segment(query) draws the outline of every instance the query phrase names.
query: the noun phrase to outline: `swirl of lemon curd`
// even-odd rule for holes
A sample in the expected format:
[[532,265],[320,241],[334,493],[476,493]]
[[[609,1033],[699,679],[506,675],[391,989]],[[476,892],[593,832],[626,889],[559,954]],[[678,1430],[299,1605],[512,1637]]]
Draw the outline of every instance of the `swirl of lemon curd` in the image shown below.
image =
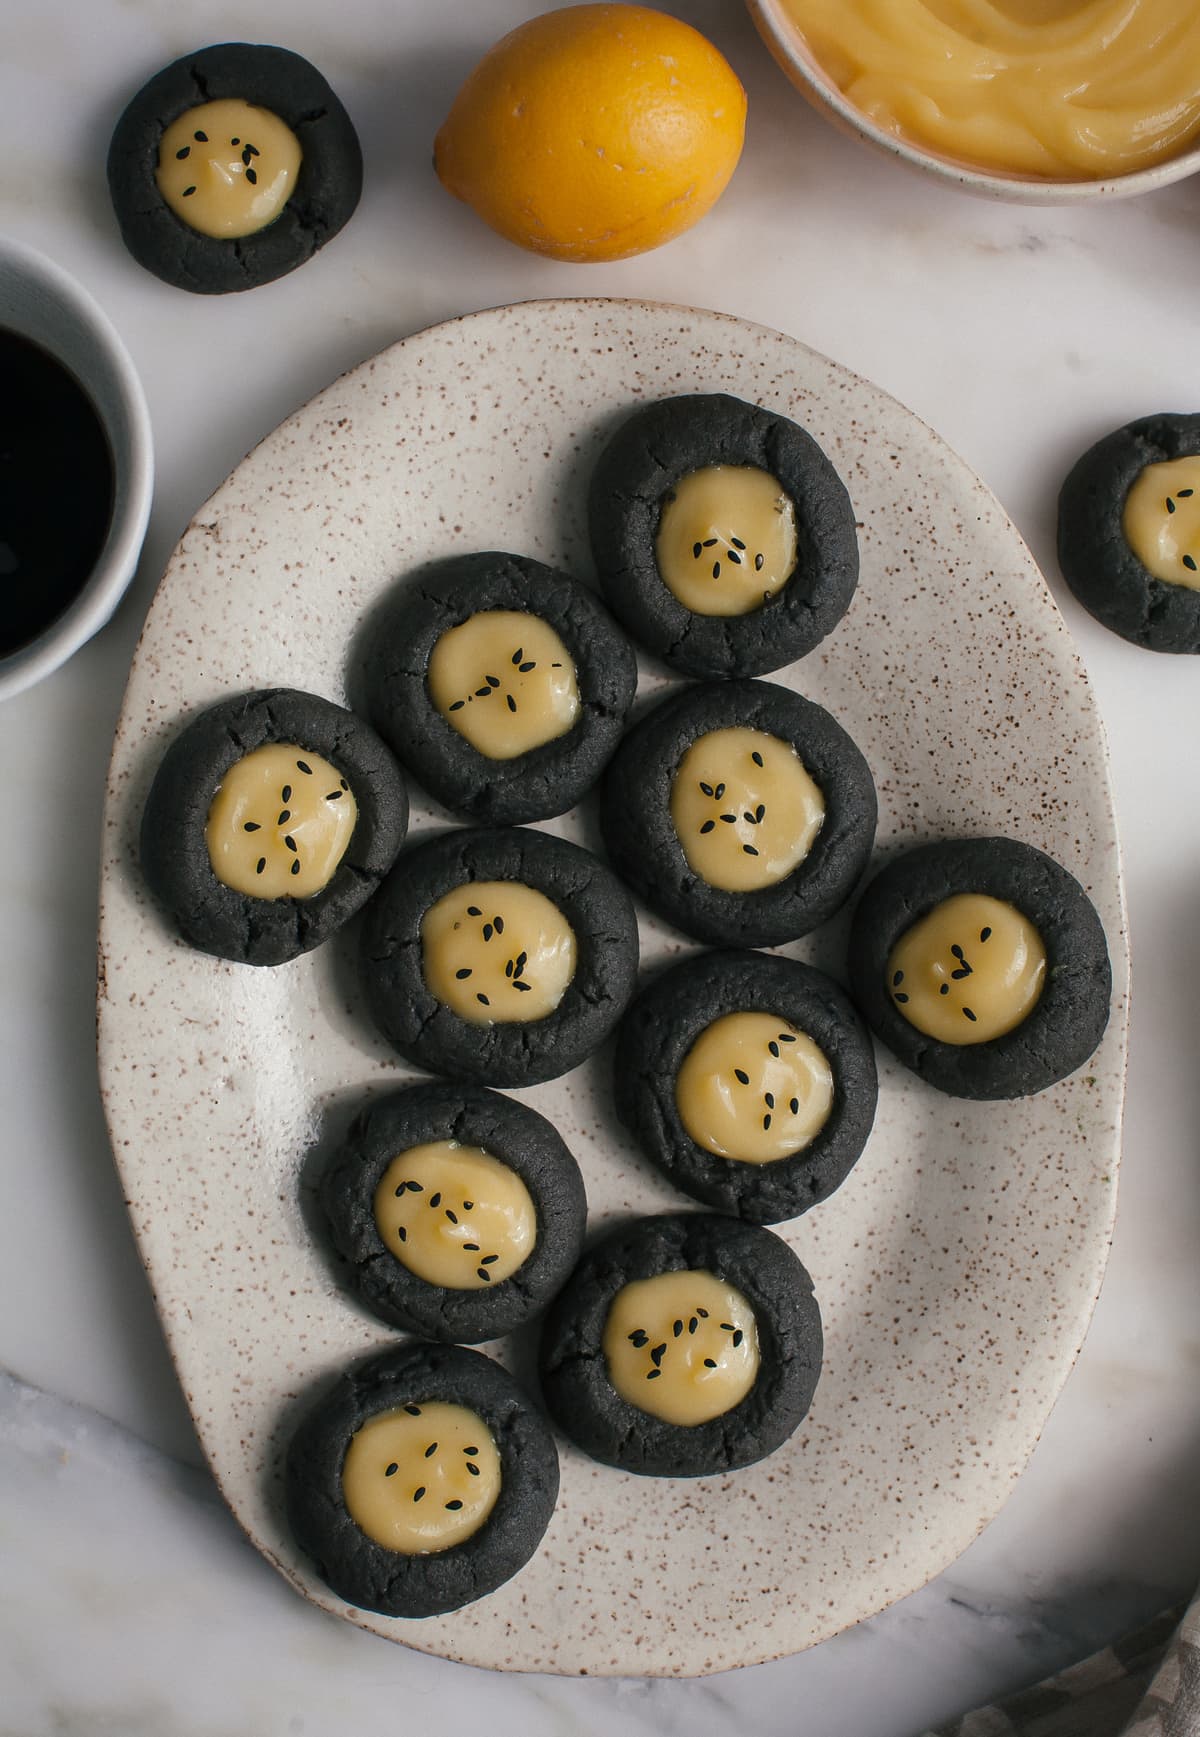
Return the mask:
[[425,912],[421,925],[423,975],[430,993],[469,1023],[526,1022],[544,1018],[558,1007],[576,971],[576,935],[557,906],[539,890],[512,882],[468,882],[443,895]]
[[680,1119],[691,1138],[714,1155],[754,1164],[775,1163],[810,1145],[830,1117],[834,1092],[833,1074],[827,1057],[810,1037],[779,1017],[763,1012],[735,1012],[716,1019],[700,1033],[687,1054],[677,1076],[675,1096]]
[[1200,10],[1189,0],[785,0],[817,63],[852,105],[882,129],[961,163],[1037,178],[1075,180],[1102,179],[1151,166],[1179,153],[1200,135]]
[[745,892],[777,884],[806,858],[825,820],[825,798],[790,743],[763,731],[742,726],[710,731],[698,739],[682,757],[672,783],[670,803],[672,821],[689,867],[707,883],[723,891]]
[[402,1152],[389,1163],[376,1188],[373,1205],[376,1226],[385,1245],[409,1272],[433,1285],[458,1290],[482,1289],[511,1277],[531,1253],[537,1236],[537,1210],[522,1179],[507,1165],[483,1149],[448,1140],[425,1143]]
[[437,1553],[462,1542],[479,1530],[493,1510],[501,1488],[501,1460],[493,1437],[485,1422],[468,1407],[442,1401],[406,1405],[369,1418],[350,1439],[343,1466],[342,1485],[347,1511],[361,1530],[384,1548],[405,1554]]
[[755,1384],[759,1366],[758,1334],[753,1309],[743,1293],[705,1270],[675,1270],[625,1284],[611,1303],[601,1345],[613,1387],[630,1404],[665,1422],[688,1426],[704,1423],[735,1408]]
[[174,120],[162,134],[155,177],[159,192],[174,214],[192,229],[212,239],[238,239],[259,232],[276,219],[294,190],[302,158],[301,146],[292,130],[276,114],[238,99],[222,99],[197,105]]

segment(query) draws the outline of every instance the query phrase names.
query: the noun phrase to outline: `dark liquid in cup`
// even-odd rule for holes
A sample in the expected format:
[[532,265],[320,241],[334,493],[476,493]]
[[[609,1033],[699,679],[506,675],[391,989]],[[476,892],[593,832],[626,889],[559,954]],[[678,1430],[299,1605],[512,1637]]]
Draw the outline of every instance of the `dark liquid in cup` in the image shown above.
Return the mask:
[[0,658],[31,643],[65,611],[87,582],[107,538],[114,501],[114,465],[106,433],[89,397],[71,373],[44,348],[12,332],[0,329]]

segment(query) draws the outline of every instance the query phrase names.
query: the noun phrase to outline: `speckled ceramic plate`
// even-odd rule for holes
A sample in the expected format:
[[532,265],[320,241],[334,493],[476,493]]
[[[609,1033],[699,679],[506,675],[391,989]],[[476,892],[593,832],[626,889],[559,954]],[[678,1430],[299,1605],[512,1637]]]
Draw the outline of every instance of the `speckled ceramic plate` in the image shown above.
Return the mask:
[[[198,514],[171,560],[137,651],[115,745],[106,812],[101,921],[100,1068],[112,1140],[140,1245],[184,1389],[223,1493],[256,1545],[311,1599],[392,1639],[483,1666],[572,1673],[697,1674],[793,1652],[875,1612],[946,1566],[997,1511],[1029,1455],[1081,1342],[1104,1267],[1114,1206],[1123,1082],[1127,964],[1117,848],[1102,732],[1088,683],[1045,585],[1016,531],[983,486],[928,428],[877,389],[784,336],[722,316],[651,304],[586,299],[505,307],[419,333],[339,380],[256,449]],[[343,940],[277,970],[238,967],[192,953],[174,939],[141,887],[135,853],[138,817],[157,759],[185,716],[234,689],[288,683],[342,700],[364,611],[408,568],[454,551],[501,545],[587,575],[584,490],[599,445],[628,406],[649,395],[727,389],[801,420],[822,443],[847,482],[861,522],[863,581],[848,616],[818,652],[779,676],[831,709],[866,751],[880,788],[882,849],[943,834],[1008,832],[1052,852],[1086,883],[1108,929],[1116,974],[1114,1019],[1091,1065],[1030,1102],[970,1104],[937,1095],[884,1058],[878,1123],[862,1161],[837,1195],[785,1231],[814,1276],[827,1330],[827,1363],[808,1421],[772,1458],[729,1479],[646,1481],[592,1464],[564,1443],[561,1501],[539,1555],[505,1588],[450,1617],[407,1622],[354,1611],[328,1593],[293,1546],[280,1512],[280,1450],[315,1384],[389,1337],[342,1289],[313,1235],[305,1155],[330,1147],[362,1096],[406,1077],[366,1024]],[[564,1080],[519,1093],[556,1121],[585,1172],[593,1222],[682,1205],[613,1125],[603,1056]],[[796,951],[840,970],[840,923]],[[646,918],[644,954],[652,962],[688,944]],[[591,842],[587,810],[552,828]],[[529,1346],[493,1348],[527,1377]],[[446,817],[418,803],[417,834]]]

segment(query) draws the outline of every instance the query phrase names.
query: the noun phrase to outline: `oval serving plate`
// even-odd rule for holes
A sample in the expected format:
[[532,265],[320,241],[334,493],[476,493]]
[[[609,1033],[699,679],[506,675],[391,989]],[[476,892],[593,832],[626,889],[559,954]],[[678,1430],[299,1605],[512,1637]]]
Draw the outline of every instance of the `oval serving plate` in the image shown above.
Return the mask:
[[[1118,854],[1103,735],[1088,682],[1045,585],[1020,537],[986,489],[927,427],[876,388],[783,335],[717,314],[633,301],[567,300],[499,308],[420,332],[340,379],[258,446],[194,519],[169,564],[137,651],[117,733],[106,806],[101,908],[100,1073],[110,1132],[138,1239],[182,1384],[221,1491],[257,1547],[310,1599],[386,1637],[481,1666],[568,1673],[697,1674],[763,1660],[811,1645],[927,1582],[994,1516],[1030,1454],[1081,1343],[1103,1272],[1115,1202],[1126,1032],[1127,958]],[[778,675],[833,711],[867,754],[880,790],[882,851],[945,834],[1009,833],[1050,851],[1087,885],[1107,929],[1115,970],[1114,1014],[1101,1050],[1077,1076],[1028,1101],[973,1104],[940,1096],[883,1056],[878,1124],[858,1168],[833,1199],[782,1230],[813,1273],[826,1327],[826,1365],[810,1416],[772,1458],[726,1479],[647,1481],[593,1464],[564,1443],[561,1499],[540,1553],[507,1587],[451,1616],[423,1621],[380,1618],[331,1596],[292,1543],[281,1513],[279,1458],[296,1417],[322,1379],[391,1337],[343,1291],[310,1226],[307,1152],[337,1138],[358,1100],[407,1076],[367,1026],[343,941],[273,971],[196,955],[174,939],[142,887],[135,858],[139,814],[158,758],[186,715],[233,690],[284,683],[343,700],[362,619],[398,575],[450,552],[501,546],[588,575],[583,499],[594,456],[621,413],[646,396],[725,389],[802,421],[823,445],[849,486],[861,523],[862,583],[848,616],[814,655]],[[604,1054],[565,1079],[519,1093],[555,1122],[582,1164],[594,1229],[620,1216],[683,1204],[635,1153],[610,1113]],[[691,944],[642,915],[644,961],[651,965]],[[840,971],[841,921],[791,951]],[[592,840],[588,809],[550,829]],[[418,800],[414,836],[448,819]],[[529,1378],[528,1344],[515,1347],[517,1371]]]

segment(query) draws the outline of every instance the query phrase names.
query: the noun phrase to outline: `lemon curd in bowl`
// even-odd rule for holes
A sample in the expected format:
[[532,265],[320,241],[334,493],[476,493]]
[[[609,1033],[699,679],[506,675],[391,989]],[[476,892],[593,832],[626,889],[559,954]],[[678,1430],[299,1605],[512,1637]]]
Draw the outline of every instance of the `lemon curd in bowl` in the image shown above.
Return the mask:
[[751,0],[751,9],[775,54],[803,91],[843,123],[907,160],[980,191],[1029,198],[1140,190],[1200,169],[1200,10],[1191,0]]

